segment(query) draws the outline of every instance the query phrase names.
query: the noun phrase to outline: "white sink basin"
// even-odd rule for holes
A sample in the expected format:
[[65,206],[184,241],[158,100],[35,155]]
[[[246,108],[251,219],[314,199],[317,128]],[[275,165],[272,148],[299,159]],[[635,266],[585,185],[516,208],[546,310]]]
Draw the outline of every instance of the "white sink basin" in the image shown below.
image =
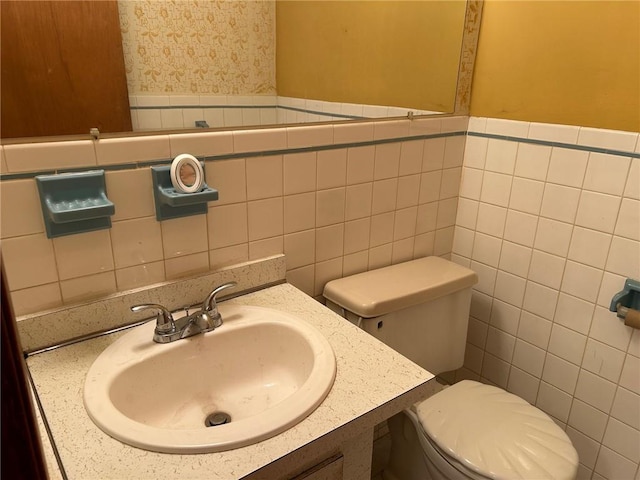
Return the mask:
[[[333,385],[336,370],[335,357],[330,345],[321,333],[307,323],[291,315],[265,308],[231,305],[219,305],[224,324],[214,331],[166,344],[153,343],[154,321],[135,328],[111,345],[98,357],[89,370],[85,383],[84,402],[87,412],[96,425],[109,435],[125,443],[148,450],[170,453],[201,453],[227,450],[258,442],[290,428],[311,413],[324,399]],[[231,416],[231,422],[222,425],[206,427],[205,420],[211,413],[223,412]]]

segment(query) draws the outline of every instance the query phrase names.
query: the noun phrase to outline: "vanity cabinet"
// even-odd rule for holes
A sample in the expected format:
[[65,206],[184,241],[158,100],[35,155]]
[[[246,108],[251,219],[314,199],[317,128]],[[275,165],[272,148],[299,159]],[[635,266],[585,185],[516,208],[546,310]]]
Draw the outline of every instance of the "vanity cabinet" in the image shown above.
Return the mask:
[[337,454],[296,476],[291,478],[291,480],[343,480],[343,468],[344,458],[342,454]]

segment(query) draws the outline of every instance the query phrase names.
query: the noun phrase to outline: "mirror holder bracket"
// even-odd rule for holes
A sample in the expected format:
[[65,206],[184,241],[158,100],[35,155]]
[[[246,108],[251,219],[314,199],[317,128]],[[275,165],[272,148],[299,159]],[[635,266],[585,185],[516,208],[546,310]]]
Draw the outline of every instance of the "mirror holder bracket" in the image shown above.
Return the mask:
[[181,193],[176,191],[171,181],[171,166],[151,166],[156,216],[158,221],[200,214],[205,214],[209,211],[207,202],[218,200],[219,195],[217,190],[209,187],[205,182],[200,191],[193,193]]

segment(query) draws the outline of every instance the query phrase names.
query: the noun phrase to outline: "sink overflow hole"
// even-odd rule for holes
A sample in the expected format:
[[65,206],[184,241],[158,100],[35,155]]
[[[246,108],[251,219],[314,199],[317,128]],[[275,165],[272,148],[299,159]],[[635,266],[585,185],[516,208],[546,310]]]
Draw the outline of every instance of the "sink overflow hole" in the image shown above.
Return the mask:
[[207,416],[204,423],[206,427],[213,427],[223,425],[231,421],[231,416],[224,412],[216,412]]

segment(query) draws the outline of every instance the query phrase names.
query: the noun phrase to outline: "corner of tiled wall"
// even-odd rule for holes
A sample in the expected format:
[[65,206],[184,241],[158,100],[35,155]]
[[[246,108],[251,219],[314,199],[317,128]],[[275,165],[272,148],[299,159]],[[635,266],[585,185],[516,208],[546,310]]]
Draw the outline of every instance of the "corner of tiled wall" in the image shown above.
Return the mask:
[[640,332],[627,327],[608,309],[612,295],[621,290],[626,277],[640,279],[640,166],[638,133],[471,117],[469,123],[454,240],[452,259],[475,270],[481,279],[474,289],[464,369],[456,372],[456,379],[473,378],[503,387],[542,409],[567,431],[580,455],[579,478],[635,478],[640,458]]

